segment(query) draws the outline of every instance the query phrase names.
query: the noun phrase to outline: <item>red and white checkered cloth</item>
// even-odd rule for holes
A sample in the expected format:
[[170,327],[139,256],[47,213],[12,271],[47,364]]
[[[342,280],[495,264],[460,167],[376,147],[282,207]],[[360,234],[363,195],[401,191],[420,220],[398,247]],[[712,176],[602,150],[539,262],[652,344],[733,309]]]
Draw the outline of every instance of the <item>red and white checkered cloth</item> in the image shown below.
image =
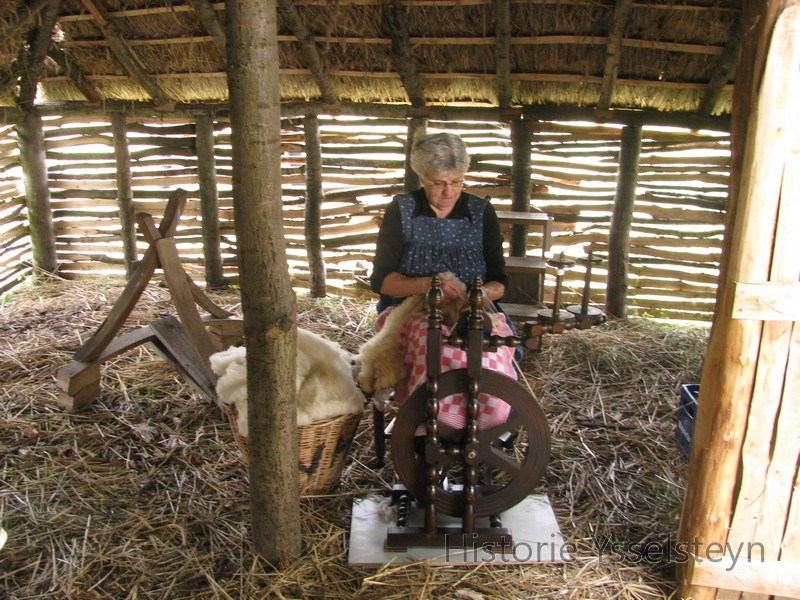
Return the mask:
[[[401,331],[399,342],[409,374],[408,380],[395,387],[394,399],[401,405],[415,389],[426,383],[427,316],[426,312],[419,312],[411,317]],[[478,420],[480,429],[486,429],[502,424],[507,420],[511,406],[494,396],[482,392],[478,397],[480,411]],[[466,425],[466,393],[460,393],[443,398],[440,402],[438,421],[457,429],[463,429]],[[502,347],[495,352],[483,352],[482,368],[499,372],[516,380],[517,376],[513,361],[514,348]],[[467,351],[443,343],[441,373],[467,367]],[[504,314],[492,314],[493,324],[493,334],[504,336],[513,335]],[[381,318],[376,325],[379,329],[385,314],[392,309],[388,309],[381,314]],[[449,335],[451,329],[443,325],[443,335]]]

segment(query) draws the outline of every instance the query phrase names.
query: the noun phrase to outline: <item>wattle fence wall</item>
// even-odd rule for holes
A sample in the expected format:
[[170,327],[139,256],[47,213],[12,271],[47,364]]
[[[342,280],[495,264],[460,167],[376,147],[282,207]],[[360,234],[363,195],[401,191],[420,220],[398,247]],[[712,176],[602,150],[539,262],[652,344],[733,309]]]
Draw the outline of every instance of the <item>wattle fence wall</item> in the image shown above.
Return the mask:
[[[630,314],[676,319],[710,321],[713,312],[727,193],[729,137],[726,133],[644,127],[630,251]],[[381,213],[393,194],[402,191],[406,122],[398,118],[319,117],[325,197],[320,225],[330,293],[364,293]],[[60,276],[71,278],[124,273],[117,202],[116,169],[110,119],[100,116],[44,118],[47,158]],[[589,246],[601,257],[606,250],[615,191],[621,128],[609,125],[545,122],[533,124],[531,209],[549,212],[554,218],[553,250],[574,258],[582,257]],[[198,282],[204,279],[195,126],[190,119],[166,118],[158,122],[128,120],[127,129],[136,211],[160,215],[169,192],[179,186],[191,192],[176,239],[186,268]],[[11,289],[31,271],[23,186],[13,125],[0,126],[0,294]],[[498,210],[510,210],[511,141],[508,126],[497,122],[430,122],[427,131],[448,130],[462,135],[473,157],[467,189],[490,197]],[[301,119],[282,120],[282,185],[289,270],[298,289],[306,287],[309,275],[304,236],[304,133]],[[231,188],[232,165],[229,124],[215,121],[215,154],[224,273],[231,282],[237,281]],[[602,263],[593,270],[592,302],[604,304],[606,271]],[[579,266],[567,272],[567,300],[573,291],[582,292],[583,270]],[[528,232],[529,253],[540,252],[541,236],[539,230]]]

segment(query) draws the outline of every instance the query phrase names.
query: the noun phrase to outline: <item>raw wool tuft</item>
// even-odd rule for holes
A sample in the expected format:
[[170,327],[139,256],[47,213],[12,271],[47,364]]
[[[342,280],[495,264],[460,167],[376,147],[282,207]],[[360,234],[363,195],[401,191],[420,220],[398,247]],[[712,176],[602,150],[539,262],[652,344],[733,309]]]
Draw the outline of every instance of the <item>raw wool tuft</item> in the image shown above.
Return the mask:
[[[381,330],[361,347],[359,354],[361,369],[358,381],[366,394],[380,393],[394,387],[409,376],[399,344],[399,338],[401,330],[410,317],[426,308],[426,293],[408,297],[388,315]],[[464,299],[453,302],[444,307],[443,313],[445,325],[452,327],[456,322],[459,314],[467,303],[465,284],[452,272],[445,272],[438,275],[442,281],[449,281],[457,285],[464,294]]]
[[[364,404],[364,397],[357,387],[353,378],[350,355],[337,344],[302,328],[297,329],[297,361],[295,382],[298,426],[307,425],[316,420],[362,411]],[[237,429],[242,436],[248,437],[247,404],[246,347],[231,347],[210,357],[211,368],[219,377],[216,387],[218,401],[223,404],[235,404],[237,412]]]

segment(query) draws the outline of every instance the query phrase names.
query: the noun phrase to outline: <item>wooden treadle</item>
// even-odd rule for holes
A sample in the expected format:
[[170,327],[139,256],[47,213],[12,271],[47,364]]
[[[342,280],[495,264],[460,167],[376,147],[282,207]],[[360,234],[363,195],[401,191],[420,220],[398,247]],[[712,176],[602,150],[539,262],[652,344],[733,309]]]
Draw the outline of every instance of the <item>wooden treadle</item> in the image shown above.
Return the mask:
[[191,343],[182,324],[173,315],[152,322],[150,326],[156,337],[150,341],[151,345],[161,357],[173,363],[195,389],[202,395],[211,401],[215,400],[215,386],[208,376],[206,369],[202,368],[202,360]]

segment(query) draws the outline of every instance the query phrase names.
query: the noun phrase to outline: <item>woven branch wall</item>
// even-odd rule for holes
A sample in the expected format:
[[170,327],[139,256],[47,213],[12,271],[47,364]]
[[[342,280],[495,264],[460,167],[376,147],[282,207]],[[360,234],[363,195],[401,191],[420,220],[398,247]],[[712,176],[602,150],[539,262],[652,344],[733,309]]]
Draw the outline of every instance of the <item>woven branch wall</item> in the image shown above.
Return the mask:
[[[638,190],[631,240],[630,314],[709,321],[713,312],[727,193],[729,138],[725,133],[644,128]],[[392,195],[402,190],[406,123],[401,120],[369,118],[320,118],[325,197],[321,231],[330,291],[362,294],[371,261],[380,215]],[[61,276],[71,278],[124,272],[116,197],[116,171],[110,122],[100,117],[67,117],[45,120],[48,171]],[[601,257],[606,250],[616,182],[620,127],[578,123],[538,123],[533,126],[531,208],[545,211],[556,217],[552,248],[573,257],[581,257],[589,245]],[[179,186],[192,193],[178,232],[179,247],[187,270],[200,282],[203,275],[194,124],[188,120],[171,120],[127,123],[136,211],[160,215],[169,192]],[[11,288],[30,271],[30,244],[26,229],[23,190],[13,127],[0,128],[0,293]],[[508,126],[499,123],[429,122],[428,131],[447,130],[461,134],[473,156],[467,189],[491,197],[496,209],[510,209],[511,142]],[[303,289],[309,277],[304,238],[304,141],[301,119],[284,119],[282,137],[282,184],[289,269],[296,286]],[[216,122],[215,151],[225,277],[237,281],[231,188],[232,165],[228,122]],[[592,302],[604,304],[605,272],[602,263],[593,273]],[[566,276],[567,296],[582,289],[583,273],[578,266]],[[540,231],[528,233],[529,253],[541,246]]]

